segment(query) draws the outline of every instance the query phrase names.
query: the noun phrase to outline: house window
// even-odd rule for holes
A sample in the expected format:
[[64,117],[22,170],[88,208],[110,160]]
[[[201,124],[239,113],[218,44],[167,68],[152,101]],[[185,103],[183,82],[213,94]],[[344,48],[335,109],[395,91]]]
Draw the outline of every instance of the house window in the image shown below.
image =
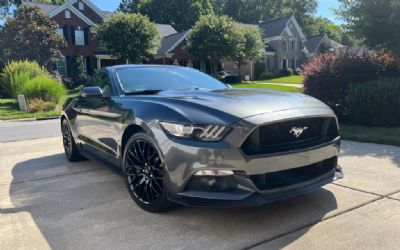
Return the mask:
[[267,69],[270,69],[270,59],[268,56],[266,59],[266,65]]
[[84,9],[84,4],[81,2],[79,2],[78,5],[79,10],[83,11]]
[[62,28],[57,28],[56,30],[57,34],[64,38],[64,29]]
[[79,29],[81,28],[79,26],[77,30],[75,30],[75,44],[78,45],[85,45],[85,38],[84,31]]
[[292,40],[292,49],[295,51],[298,49],[297,44],[298,46],[297,39],[293,39],[295,40]]
[[288,53],[288,43],[285,41],[283,41],[282,44],[282,49],[284,53]]
[[65,17],[66,19],[70,19],[71,18],[71,14],[69,10],[66,10],[65,13]]
[[63,76],[67,75],[67,72],[66,59],[67,58],[63,57],[59,59],[56,64],[56,69],[59,74]]

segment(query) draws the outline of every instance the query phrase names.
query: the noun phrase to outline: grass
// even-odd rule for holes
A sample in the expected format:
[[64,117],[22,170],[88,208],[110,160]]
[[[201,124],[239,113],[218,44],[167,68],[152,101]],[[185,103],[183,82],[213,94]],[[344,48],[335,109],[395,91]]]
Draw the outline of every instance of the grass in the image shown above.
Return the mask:
[[[39,119],[44,118],[55,117],[60,115],[60,111],[39,112],[35,113],[31,113],[24,111],[19,110],[19,106],[17,100],[13,99],[0,99],[0,120],[10,120],[19,119],[34,118]],[[79,93],[80,89],[79,86],[78,88],[71,90],[68,91],[66,95],[61,98],[58,105],[63,108],[63,105],[68,98],[71,98]]]
[[373,143],[391,145],[400,146],[400,127],[389,128],[383,127],[367,127],[348,125],[341,125],[341,135],[342,139],[358,141],[360,142]]
[[279,85],[269,84],[264,84],[250,83],[248,84],[233,84],[232,87],[237,88],[257,88],[266,89],[283,91],[288,92],[302,92],[302,90],[301,89],[296,87]]
[[303,84],[303,76],[295,75],[291,76],[285,77],[281,77],[273,79],[261,81],[257,81],[259,82],[268,83],[274,83],[291,84]]
[[24,111],[20,111],[19,108],[17,100],[13,99],[0,99],[0,120],[11,120],[15,119],[34,118],[46,118],[50,117],[59,116],[61,112],[55,111],[43,112],[31,113]]

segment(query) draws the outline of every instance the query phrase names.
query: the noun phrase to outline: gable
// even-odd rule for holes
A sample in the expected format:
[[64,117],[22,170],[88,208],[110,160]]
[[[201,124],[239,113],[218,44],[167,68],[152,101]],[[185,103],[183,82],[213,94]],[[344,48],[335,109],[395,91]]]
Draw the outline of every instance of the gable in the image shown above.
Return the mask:
[[[76,9],[92,21],[97,24],[98,24],[102,23],[104,18],[98,13],[91,8],[90,6],[85,3],[85,1],[79,0],[81,1],[77,1],[73,4],[71,3]],[[80,4],[83,6],[83,10],[82,10],[79,8]]]
[[75,15],[75,16],[83,21],[90,26],[94,26],[97,25],[93,22],[87,17],[73,6],[70,3],[66,3],[60,6],[48,13],[49,17],[52,18],[58,15],[58,14],[63,13],[67,10],[68,10]]

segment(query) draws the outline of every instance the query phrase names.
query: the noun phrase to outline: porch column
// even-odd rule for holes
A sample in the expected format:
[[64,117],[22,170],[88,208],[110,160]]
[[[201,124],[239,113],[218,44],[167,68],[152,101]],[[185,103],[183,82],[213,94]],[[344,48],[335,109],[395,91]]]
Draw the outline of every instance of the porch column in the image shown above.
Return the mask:
[[97,69],[101,69],[101,59],[97,57]]

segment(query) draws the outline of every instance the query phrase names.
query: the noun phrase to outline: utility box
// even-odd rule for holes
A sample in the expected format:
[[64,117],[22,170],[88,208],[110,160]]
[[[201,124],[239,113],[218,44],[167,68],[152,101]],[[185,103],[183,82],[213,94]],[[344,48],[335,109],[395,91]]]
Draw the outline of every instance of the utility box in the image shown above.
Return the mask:
[[245,75],[245,81],[250,81],[250,76],[249,75]]
[[27,109],[26,100],[24,95],[18,95],[18,99],[19,107],[21,111],[27,111]]

